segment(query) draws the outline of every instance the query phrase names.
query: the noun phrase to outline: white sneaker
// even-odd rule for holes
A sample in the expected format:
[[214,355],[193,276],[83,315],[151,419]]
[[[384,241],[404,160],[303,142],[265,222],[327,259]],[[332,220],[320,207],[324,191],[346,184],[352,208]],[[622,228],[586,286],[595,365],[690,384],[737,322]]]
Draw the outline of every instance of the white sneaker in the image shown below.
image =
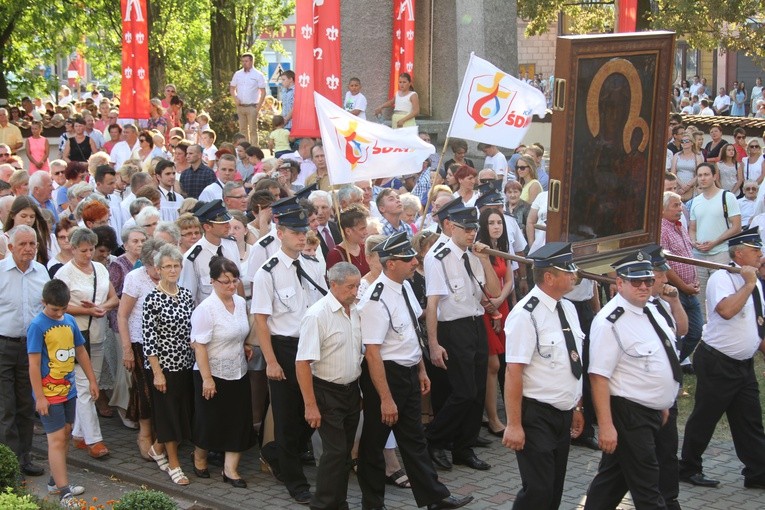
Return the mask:
[[134,430],[139,430],[139,425],[135,422],[126,418],[126,411],[121,408],[117,408],[118,414],[122,422],[125,427]]
[[[85,492],[85,488],[82,486],[69,484],[69,488],[70,494],[72,497],[81,495]],[[62,490],[54,485],[49,484],[47,485],[48,495],[60,495]]]

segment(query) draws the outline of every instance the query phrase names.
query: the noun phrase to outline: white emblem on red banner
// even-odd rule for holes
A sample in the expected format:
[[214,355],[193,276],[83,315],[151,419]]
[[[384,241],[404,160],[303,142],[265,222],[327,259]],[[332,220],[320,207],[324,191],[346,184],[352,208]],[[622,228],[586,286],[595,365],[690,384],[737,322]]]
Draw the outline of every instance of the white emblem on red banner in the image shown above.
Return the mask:
[[298,83],[300,87],[304,88],[308,86],[310,82],[310,77],[307,73],[303,73],[299,75],[298,79]]

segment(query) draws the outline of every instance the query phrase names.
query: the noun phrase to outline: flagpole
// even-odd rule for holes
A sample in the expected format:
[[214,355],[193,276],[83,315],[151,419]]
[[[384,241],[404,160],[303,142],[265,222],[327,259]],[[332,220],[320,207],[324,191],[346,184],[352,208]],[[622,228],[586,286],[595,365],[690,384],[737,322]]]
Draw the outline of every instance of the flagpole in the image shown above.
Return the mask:
[[333,194],[332,199],[334,206],[337,219],[337,223],[341,234],[342,242],[346,241],[344,230],[341,225],[340,218],[340,213],[338,196],[337,191],[337,185],[333,184],[332,187]]
[[[424,224],[431,202],[432,195],[432,191],[434,187],[434,180],[435,179],[431,178],[431,183],[430,187],[428,191],[428,195],[424,211],[422,216],[420,225],[419,230],[423,229]],[[436,174],[439,172],[448,143],[449,138],[448,135],[445,139],[444,144],[440,153],[438,163],[436,169]]]

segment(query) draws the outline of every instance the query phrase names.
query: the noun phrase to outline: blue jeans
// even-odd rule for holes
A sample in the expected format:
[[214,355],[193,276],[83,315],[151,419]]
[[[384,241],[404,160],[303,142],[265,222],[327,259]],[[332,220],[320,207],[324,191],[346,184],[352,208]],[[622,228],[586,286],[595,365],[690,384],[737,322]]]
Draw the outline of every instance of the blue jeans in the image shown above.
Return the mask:
[[703,321],[700,304],[696,296],[679,292],[679,299],[688,317],[688,332],[682,339],[682,346],[680,354],[680,362],[688,357],[693,351],[700,340],[702,333]]

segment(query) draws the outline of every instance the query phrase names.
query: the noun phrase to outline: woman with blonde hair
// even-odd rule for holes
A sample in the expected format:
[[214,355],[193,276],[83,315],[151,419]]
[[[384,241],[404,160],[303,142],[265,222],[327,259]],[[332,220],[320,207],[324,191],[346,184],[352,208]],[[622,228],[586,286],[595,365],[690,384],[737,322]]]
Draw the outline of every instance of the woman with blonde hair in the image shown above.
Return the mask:
[[515,172],[516,178],[523,186],[521,193],[520,199],[528,203],[532,203],[539,193],[543,190],[537,176],[537,164],[533,157],[523,155],[516,161],[515,168]]

